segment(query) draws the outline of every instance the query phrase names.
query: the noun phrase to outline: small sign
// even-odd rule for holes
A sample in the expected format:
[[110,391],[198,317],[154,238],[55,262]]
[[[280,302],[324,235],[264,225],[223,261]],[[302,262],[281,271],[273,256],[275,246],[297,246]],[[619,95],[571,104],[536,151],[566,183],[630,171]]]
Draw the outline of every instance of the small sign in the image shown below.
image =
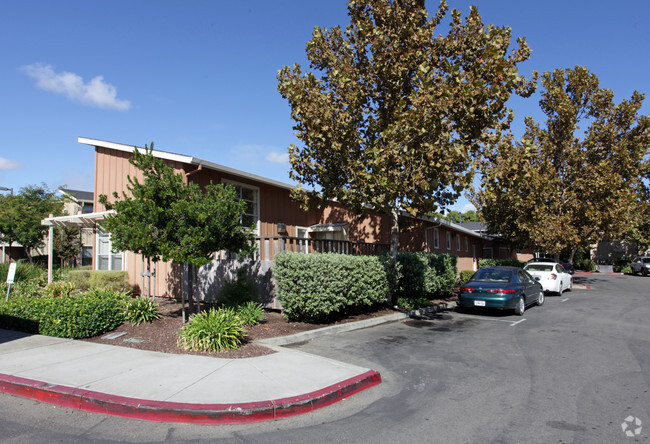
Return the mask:
[[5,281],[9,284],[13,284],[14,282],[15,275],[16,269],[16,265],[18,265],[14,262],[15,263],[11,263],[9,266],[7,277],[7,281]]

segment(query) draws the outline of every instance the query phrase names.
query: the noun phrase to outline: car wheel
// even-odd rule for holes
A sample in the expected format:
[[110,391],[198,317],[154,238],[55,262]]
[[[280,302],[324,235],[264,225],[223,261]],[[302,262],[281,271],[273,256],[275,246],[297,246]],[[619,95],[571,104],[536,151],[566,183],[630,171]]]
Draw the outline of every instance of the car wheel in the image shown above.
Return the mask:
[[521,296],[515,308],[515,314],[519,316],[522,316],[524,313],[525,309],[525,305],[524,296]]
[[543,305],[545,300],[544,293],[540,291],[538,295],[538,297],[536,303],[537,306],[541,306]]

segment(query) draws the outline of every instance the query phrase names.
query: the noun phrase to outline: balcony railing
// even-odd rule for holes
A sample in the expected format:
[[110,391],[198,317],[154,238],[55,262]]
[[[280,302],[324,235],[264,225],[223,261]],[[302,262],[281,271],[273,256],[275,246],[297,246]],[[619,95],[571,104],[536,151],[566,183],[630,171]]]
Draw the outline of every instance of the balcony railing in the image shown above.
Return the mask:
[[255,238],[257,239],[259,259],[264,260],[272,260],[276,254],[285,251],[308,253],[321,252],[321,253],[328,252],[355,255],[373,255],[390,251],[390,244],[372,243],[356,242],[340,240],[332,240],[308,238],[301,238],[285,236],[263,236]]

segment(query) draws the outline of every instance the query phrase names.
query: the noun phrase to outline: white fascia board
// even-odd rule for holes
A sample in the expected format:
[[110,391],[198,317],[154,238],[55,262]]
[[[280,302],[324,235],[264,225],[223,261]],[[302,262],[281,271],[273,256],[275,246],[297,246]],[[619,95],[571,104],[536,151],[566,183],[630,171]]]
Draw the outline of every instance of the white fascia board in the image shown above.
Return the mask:
[[[293,185],[289,184],[222,165],[194,157],[188,156],[157,150],[153,150],[152,153],[155,157],[167,160],[175,161],[188,164],[200,165],[206,168],[234,175],[266,184],[290,190],[297,188]],[[77,142],[95,147],[96,146],[132,153],[135,148],[144,153],[144,148],[110,142],[87,138],[79,137]]]

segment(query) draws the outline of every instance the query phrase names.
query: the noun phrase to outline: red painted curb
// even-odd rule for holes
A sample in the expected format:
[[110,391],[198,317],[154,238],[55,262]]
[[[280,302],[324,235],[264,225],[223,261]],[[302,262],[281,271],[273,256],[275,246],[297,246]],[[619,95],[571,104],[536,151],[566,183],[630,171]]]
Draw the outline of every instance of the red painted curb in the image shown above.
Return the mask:
[[156,401],[119,396],[38,381],[0,373],[0,391],[6,393],[66,407],[97,413],[154,421],[212,424],[252,423],[303,414],[326,406],[366,389],[381,383],[381,376],[377,371],[370,370],[362,374],[313,392],[297,396],[266,401],[234,404],[202,404]]

